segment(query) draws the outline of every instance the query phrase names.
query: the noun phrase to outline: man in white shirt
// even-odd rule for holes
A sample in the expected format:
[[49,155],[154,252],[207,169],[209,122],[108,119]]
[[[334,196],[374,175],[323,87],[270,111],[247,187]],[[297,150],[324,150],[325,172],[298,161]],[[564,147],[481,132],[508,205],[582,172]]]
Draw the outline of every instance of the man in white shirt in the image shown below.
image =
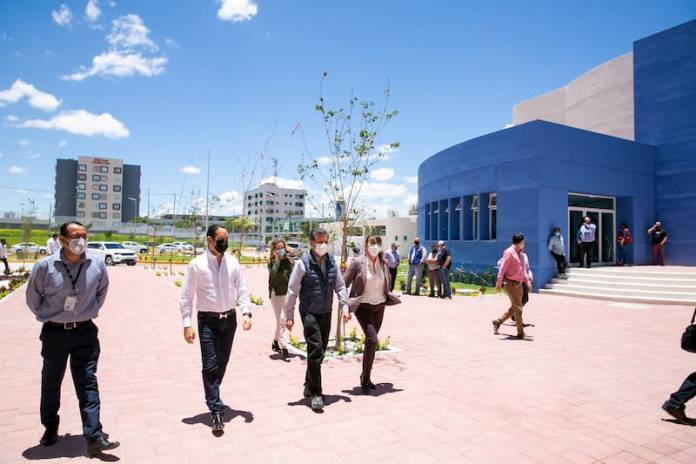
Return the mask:
[[224,432],[224,404],[220,398],[220,388],[229,358],[237,325],[235,307],[239,301],[242,316],[244,330],[249,330],[252,324],[249,297],[240,265],[236,258],[225,254],[228,244],[228,231],[223,227],[215,223],[209,227],[207,233],[207,252],[192,260],[188,265],[180,300],[180,308],[184,329],[184,337],[187,343],[194,343],[195,335],[191,319],[194,296],[196,300],[197,318],[202,360],[202,373],[206,402],[211,413],[213,434],[220,437]]
[[60,242],[58,238],[58,234],[54,234],[48,239],[47,244],[48,254],[51,255],[55,254],[61,247]]

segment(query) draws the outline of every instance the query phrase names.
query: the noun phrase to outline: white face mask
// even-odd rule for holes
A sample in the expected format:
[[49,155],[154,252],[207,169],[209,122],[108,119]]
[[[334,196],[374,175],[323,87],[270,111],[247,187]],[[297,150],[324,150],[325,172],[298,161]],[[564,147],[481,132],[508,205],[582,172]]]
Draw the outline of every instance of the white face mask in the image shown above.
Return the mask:
[[315,248],[315,251],[318,256],[323,256],[327,253],[328,249],[328,245],[325,243],[318,243]]
[[368,248],[368,254],[372,257],[374,257],[378,255],[381,250],[381,247],[378,245],[370,245]]
[[86,248],[86,239],[82,238],[78,238],[76,239],[72,239],[69,241],[68,248],[72,254],[80,255],[84,253]]

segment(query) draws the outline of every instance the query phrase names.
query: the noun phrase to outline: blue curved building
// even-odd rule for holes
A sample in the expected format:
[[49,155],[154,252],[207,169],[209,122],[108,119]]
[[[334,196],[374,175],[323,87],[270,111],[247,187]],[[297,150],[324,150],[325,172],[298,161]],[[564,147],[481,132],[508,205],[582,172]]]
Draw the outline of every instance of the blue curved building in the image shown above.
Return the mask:
[[418,231],[426,246],[438,240],[446,240],[453,253],[455,266],[476,270],[492,267],[510,242],[513,233],[520,232],[526,236],[526,248],[537,284],[548,282],[554,274],[555,264],[547,249],[547,241],[554,225],[562,228],[571,263],[579,261],[575,235],[583,216],[589,215],[598,226],[594,261],[599,264],[614,262],[617,225],[625,221],[633,232],[634,242],[629,251],[628,262],[647,265],[650,261],[649,236],[644,232],[659,218],[670,236],[665,256],[669,264],[696,265],[696,24],[695,20],[634,42],[633,51],[591,70],[564,87],[519,104],[513,110],[513,127],[479,137],[448,148],[428,158],[419,167]]

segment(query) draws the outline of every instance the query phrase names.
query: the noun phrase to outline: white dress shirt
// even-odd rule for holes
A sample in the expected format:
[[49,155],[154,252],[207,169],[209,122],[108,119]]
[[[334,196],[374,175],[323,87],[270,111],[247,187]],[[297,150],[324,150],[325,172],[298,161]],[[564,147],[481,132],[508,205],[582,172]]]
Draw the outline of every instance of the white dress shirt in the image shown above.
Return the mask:
[[58,239],[53,239],[52,237],[48,239],[47,244],[48,254],[51,255],[55,254],[60,248],[60,244]]
[[245,315],[251,313],[249,296],[239,262],[235,257],[225,254],[221,262],[207,249],[206,253],[195,258],[188,265],[180,299],[180,310],[184,327],[191,327],[194,295],[196,300],[196,308],[198,312],[214,312],[221,313],[234,310],[238,301],[241,307],[241,313]]
[[378,260],[374,265],[371,260],[367,259],[367,272],[364,291],[361,302],[372,305],[378,305],[385,302],[385,276],[380,262]]

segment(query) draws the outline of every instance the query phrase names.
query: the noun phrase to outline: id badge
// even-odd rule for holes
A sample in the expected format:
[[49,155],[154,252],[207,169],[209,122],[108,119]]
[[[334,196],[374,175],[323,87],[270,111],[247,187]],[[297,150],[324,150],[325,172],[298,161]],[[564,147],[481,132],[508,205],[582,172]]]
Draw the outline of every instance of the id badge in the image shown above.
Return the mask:
[[67,312],[74,312],[76,311],[77,299],[76,295],[70,295],[66,297],[64,307],[64,311]]

